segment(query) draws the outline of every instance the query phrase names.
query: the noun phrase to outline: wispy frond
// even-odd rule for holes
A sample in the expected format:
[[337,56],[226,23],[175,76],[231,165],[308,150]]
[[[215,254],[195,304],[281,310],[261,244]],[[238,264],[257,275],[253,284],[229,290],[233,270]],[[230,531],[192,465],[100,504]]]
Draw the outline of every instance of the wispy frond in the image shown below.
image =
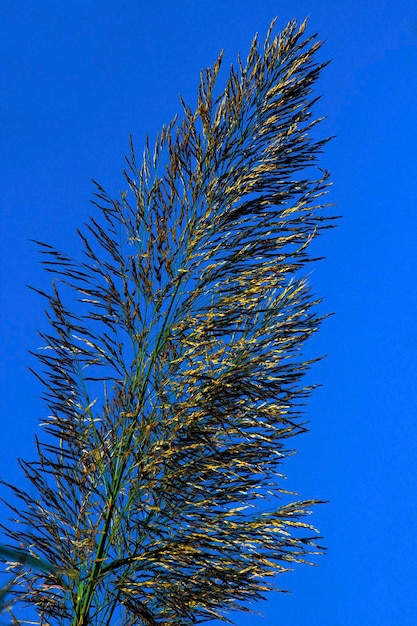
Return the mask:
[[[56,277],[52,294],[48,295],[50,332],[41,334],[45,345],[39,355],[50,413],[43,426],[47,441],[38,444],[39,460],[21,464],[38,497],[11,487],[24,504],[15,512],[20,530],[5,530],[19,546],[59,568],[58,572],[25,572],[14,594],[37,607],[41,624],[176,624],[187,625],[227,616],[272,588],[272,577],[322,551],[315,543],[316,530],[304,520],[315,500],[295,501],[283,486],[282,463],[292,452],[289,439],[305,430],[301,410],[311,390],[301,379],[311,363],[301,356],[304,342],[319,326],[320,318],[302,270],[311,259],[310,244],[332,222],[322,209],[329,176],[316,165],[325,141],[313,139],[312,88],[323,66],[315,58],[321,44],[293,22],[274,38],[273,23],[263,46],[254,39],[245,64],[240,58],[236,69],[232,67],[223,91],[216,86],[222,58],[201,74],[196,111],[183,104],[183,116],[163,129],[152,152],[148,146],[139,165],[132,146],[125,173],[126,190],[113,200],[99,184],[96,199],[103,219],[92,218],[81,236],[86,256],[82,263],[42,243],[46,269]],[[69,306],[71,292],[79,301]]]

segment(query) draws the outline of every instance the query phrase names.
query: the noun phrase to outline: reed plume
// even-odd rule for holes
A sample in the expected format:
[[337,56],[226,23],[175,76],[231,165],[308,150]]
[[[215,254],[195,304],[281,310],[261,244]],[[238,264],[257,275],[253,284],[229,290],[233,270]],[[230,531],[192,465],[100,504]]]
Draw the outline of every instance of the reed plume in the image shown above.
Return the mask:
[[43,442],[37,440],[38,459],[20,462],[32,492],[8,485],[21,504],[11,507],[18,524],[2,527],[11,548],[48,564],[51,569],[39,569],[34,562],[4,557],[15,578],[9,590],[14,599],[13,613],[16,623],[25,623],[24,605],[36,608],[40,625],[67,624],[72,626],[194,624],[217,619],[230,620],[232,611],[243,610],[275,586],[273,577],[321,552],[315,529],[305,520],[316,500],[298,501],[283,485],[282,464],[293,452],[290,439],[306,430],[302,408],[311,391],[303,378],[312,361],[305,358],[301,348],[322,320],[303,270],[311,260],[310,243],[332,223],[323,203],[329,176],[316,165],[326,140],[314,139],[313,87],[324,65],[316,61],[321,42],[305,35],[306,23],[291,22],[275,37],[273,22],[262,47],[256,36],[246,59],[230,69],[224,90],[218,88],[221,54],[212,69],[202,70],[195,111],[182,101],[182,115],[162,130],[152,150],[147,142],[142,161],[138,163],[132,143],[124,175],[124,191],[114,199],[98,184],[94,202],[99,209],[80,234],[85,254],[81,261],[40,242],[45,268],[54,276],[51,293],[41,292],[48,302],[49,331],[41,333],[43,348],[36,354],[50,415],[42,422]]

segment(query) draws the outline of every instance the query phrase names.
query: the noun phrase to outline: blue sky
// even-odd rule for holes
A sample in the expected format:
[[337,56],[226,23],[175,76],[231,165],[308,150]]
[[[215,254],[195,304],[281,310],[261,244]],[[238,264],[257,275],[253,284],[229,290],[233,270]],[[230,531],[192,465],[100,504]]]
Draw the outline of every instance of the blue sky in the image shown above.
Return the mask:
[[356,626],[415,625],[417,608],[417,466],[416,383],[417,361],[417,219],[415,187],[417,179],[417,6],[414,1],[302,0],[293,2],[208,0],[89,2],[18,1],[2,8],[0,133],[1,183],[1,402],[0,477],[23,485],[15,457],[33,458],[33,436],[46,409],[39,398],[42,390],[27,368],[34,363],[26,352],[39,346],[36,329],[45,327],[43,301],[26,287],[27,283],[47,290],[50,278],[41,271],[38,254],[30,239],[45,241],[74,254],[80,247],[74,231],[92,214],[92,177],[108,190],[117,191],[123,184],[121,175],[130,132],[140,154],[146,134],[152,136],[179,111],[178,93],[194,104],[200,68],[210,66],[223,47],[226,65],[235,60],[238,50],[245,54],[256,31],[263,37],[272,18],[278,16],[278,29],[290,19],[309,17],[309,31],[327,40],[321,57],[333,59],[316,87],[323,96],[315,111],[328,117],[322,125],[323,135],[336,135],[320,162],[332,172],[333,185],[330,198],[343,218],[338,228],[320,239],[316,251],[328,259],[315,267],[310,279],[316,293],[324,298],[325,310],[335,312],[310,344],[311,354],[329,354],[313,371],[314,380],[323,384],[306,407],[311,431],[297,442],[299,455],[287,463],[288,486],[306,497],[328,499],[330,503],[315,510],[312,522],[320,529],[329,552],[315,568],[300,568],[277,582],[292,591],[291,595],[274,594],[258,607],[266,617],[236,616],[238,626]]

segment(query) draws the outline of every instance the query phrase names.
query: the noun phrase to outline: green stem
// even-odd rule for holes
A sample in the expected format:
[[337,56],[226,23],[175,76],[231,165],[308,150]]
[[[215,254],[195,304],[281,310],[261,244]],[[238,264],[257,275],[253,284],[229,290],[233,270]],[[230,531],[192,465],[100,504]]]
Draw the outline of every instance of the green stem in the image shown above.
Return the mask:
[[[119,492],[122,479],[125,472],[129,456],[125,455],[116,473],[111,489],[108,508],[100,541],[97,549],[93,567],[86,588],[85,594],[78,595],[76,613],[72,626],[87,626],[88,622],[88,615],[90,610],[96,583],[102,570],[105,559],[106,546],[110,528],[113,518],[114,510]],[[133,417],[133,425],[136,423],[139,417],[147,386],[156,357],[163,343],[167,326],[178,292],[182,280],[180,275],[173,293],[169,307],[147,370],[146,376],[143,382],[140,394],[136,413]],[[129,449],[135,432],[134,428],[130,428],[130,433],[125,443],[125,449]],[[82,595],[84,596],[81,607],[79,601],[82,599]]]

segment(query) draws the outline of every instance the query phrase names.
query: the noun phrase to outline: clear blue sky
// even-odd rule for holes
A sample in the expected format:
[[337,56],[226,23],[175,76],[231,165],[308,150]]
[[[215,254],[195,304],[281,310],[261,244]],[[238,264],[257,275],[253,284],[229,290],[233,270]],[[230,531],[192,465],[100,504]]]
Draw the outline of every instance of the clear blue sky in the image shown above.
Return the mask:
[[42,301],[25,284],[47,289],[49,278],[40,269],[37,251],[28,239],[44,240],[73,254],[79,246],[74,232],[91,214],[92,177],[114,192],[122,187],[123,155],[128,152],[128,135],[132,132],[139,154],[147,132],[152,137],[179,110],[178,93],[193,104],[200,70],[211,64],[224,47],[226,64],[235,60],[238,51],[246,52],[256,30],[263,36],[272,18],[277,15],[280,28],[290,19],[310,16],[309,29],[327,41],[322,56],[333,60],[316,87],[323,97],[316,109],[318,115],[328,115],[321,132],[338,137],[328,147],[320,163],[331,171],[334,183],[330,198],[344,217],[338,229],[321,238],[316,250],[327,257],[310,276],[315,292],[324,297],[326,310],[335,312],[310,345],[312,353],[330,355],[314,369],[313,378],[323,384],[306,409],[312,432],[298,440],[299,455],[287,463],[288,486],[303,496],[328,499],[331,503],[316,510],[312,521],[321,531],[329,551],[316,568],[303,567],[277,581],[292,591],[291,595],[275,594],[259,607],[266,617],[236,617],[239,626],[409,626],[417,623],[417,417],[416,394],[417,352],[417,156],[417,4],[412,0],[301,0],[290,2],[236,0],[89,1],[18,0],[2,4],[0,48],[1,54],[0,204],[1,210],[1,353],[2,357],[0,477],[23,485],[15,457],[33,458],[33,436],[46,409],[39,399],[42,388],[26,368],[34,363],[26,352],[39,346],[36,329],[45,327]]

